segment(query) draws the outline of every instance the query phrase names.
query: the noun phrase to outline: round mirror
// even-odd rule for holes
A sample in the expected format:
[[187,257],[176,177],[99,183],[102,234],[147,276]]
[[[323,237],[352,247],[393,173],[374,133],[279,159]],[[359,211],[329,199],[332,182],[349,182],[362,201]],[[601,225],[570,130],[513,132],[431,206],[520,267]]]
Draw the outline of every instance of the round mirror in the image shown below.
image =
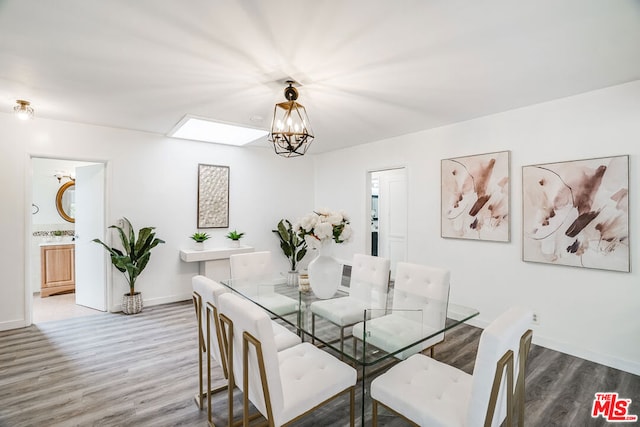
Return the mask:
[[59,214],[66,221],[74,223],[75,221],[75,181],[69,181],[61,186],[58,191],[56,195],[56,207]]

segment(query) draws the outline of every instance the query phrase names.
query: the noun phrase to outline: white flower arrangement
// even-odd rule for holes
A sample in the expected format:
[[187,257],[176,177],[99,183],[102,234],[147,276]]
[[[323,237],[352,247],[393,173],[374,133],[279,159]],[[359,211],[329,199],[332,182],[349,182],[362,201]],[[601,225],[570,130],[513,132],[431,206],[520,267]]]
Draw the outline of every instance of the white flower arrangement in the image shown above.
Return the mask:
[[323,243],[332,240],[337,243],[343,243],[349,241],[353,232],[348,218],[344,212],[336,212],[325,209],[318,209],[300,219],[298,223],[294,225],[294,230],[296,230],[300,236],[304,238],[308,245],[315,248],[319,243]]

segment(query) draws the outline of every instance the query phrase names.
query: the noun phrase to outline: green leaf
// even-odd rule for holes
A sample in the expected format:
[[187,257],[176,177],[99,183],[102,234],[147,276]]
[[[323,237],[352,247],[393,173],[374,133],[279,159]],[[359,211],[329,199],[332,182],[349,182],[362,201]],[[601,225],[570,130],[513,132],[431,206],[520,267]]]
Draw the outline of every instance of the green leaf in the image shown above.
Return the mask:
[[150,252],[146,252],[138,261],[138,266],[137,266],[139,270],[138,274],[142,272],[145,268],[150,258],[151,253]]
[[[281,220],[278,224],[277,228],[281,239],[285,241],[289,241],[290,237],[290,235],[287,229],[286,227],[285,229],[284,221],[287,221],[285,220]],[[290,228],[290,224],[288,224],[289,226]]]
[[292,250],[291,246],[287,243],[283,241],[280,246],[283,251],[283,252],[287,257],[291,257],[292,255]]
[[306,249],[307,245],[302,235],[294,232],[293,227],[290,221],[286,219],[281,219],[277,226],[277,230],[272,230],[277,233],[280,241],[280,246],[284,254],[290,262],[292,271],[296,269],[296,263],[300,261],[306,254]]
[[162,244],[166,242],[165,241],[157,238],[152,241],[147,250],[149,251],[153,248],[157,246],[158,244]]
[[148,239],[153,239],[153,231],[154,227],[146,227],[141,229],[140,229],[137,240],[135,244],[135,251],[137,252],[144,251],[146,245],[150,244],[151,240]]
[[203,242],[209,239],[210,237],[207,233],[201,232],[197,232],[193,234],[190,238],[197,242]]
[[125,217],[123,217],[124,222],[125,221],[128,232],[128,239],[123,240],[123,245],[125,246],[127,253],[131,255],[131,256],[135,256],[135,243],[136,239],[134,230],[132,225],[130,221]]
[[129,250],[129,244],[127,236],[123,228],[114,225],[111,226],[107,228],[117,229],[119,234],[120,240],[124,249],[128,254]]

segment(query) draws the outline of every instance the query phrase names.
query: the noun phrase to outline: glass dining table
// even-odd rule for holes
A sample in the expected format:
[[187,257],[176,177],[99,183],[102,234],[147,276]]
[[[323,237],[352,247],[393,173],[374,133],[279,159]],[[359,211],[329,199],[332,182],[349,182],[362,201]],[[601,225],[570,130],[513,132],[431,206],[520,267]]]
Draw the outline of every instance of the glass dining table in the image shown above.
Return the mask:
[[[358,377],[362,392],[360,405],[362,425],[365,419],[365,399],[367,395],[367,381],[371,375],[388,366],[423,350],[435,340],[439,342],[446,332],[479,315],[478,310],[446,301],[439,301],[418,296],[404,295],[394,303],[394,291],[392,283],[385,295],[376,294],[376,286],[359,282],[358,287],[361,297],[368,288],[370,305],[359,300],[348,300],[347,305],[360,314],[348,324],[345,335],[340,325],[321,316],[311,306],[316,302],[349,297],[348,290],[338,290],[332,298],[320,300],[312,291],[303,291],[297,286],[291,286],[284,274],[269,277],[237,280],[230,279],[220,282],[227,288],[262,307],[275,320],[300,336],[303,341],[308,340],[358,369]],[[345,307],[344,301],[337,306]]]

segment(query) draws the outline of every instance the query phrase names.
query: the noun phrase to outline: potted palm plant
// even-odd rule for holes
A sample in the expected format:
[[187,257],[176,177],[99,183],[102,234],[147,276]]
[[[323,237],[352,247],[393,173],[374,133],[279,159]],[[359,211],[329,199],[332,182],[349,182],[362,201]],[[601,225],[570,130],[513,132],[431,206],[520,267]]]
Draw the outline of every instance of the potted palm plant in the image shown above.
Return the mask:
[[93,241],[102,245],[110,254],[112,264],[121,272],[124,274],[129,286],[129,293],[123,295],[122,306],[122,311],[126,314],[135,314],[142,311],[143,305],[141,293],[135,291],[135,284],[138,277],[146,267],[149,261],[152,249],[160,243],[165,243],[164,241],[155,237],[154,227],[145,227],[140,229],[137,238],[133,227],[127,218],[124,218],[124,227],[113,225],[108,228],[118,229],[118,232],[123,250],[114,247],[110,247],[98,239],[93,239]]
[[285,256],[288,258],[290,265],[289,275],[287,280],[290,285],[295,285],[298,272],[297,267],[299,262],[303,259],[307,252],[307,243],[300,233],[293,229],[291,222],[286,219],[283,219],[278,222],[277,229],[272,231],[277,234],[280,240],[280,246]]
[[210,238],[210,237],[207,233],[201,232],[197,232],[190,236],[190,237],[194,242],[194,249],[197,250],[204,250],[204,242]]
[[239,247],[240,245],[240,239],[244,236],[245,232],[237,232],[237,230],[234,230],[229,232],[229,233],[225,236],[231,240],[231,246],[234,247]]

